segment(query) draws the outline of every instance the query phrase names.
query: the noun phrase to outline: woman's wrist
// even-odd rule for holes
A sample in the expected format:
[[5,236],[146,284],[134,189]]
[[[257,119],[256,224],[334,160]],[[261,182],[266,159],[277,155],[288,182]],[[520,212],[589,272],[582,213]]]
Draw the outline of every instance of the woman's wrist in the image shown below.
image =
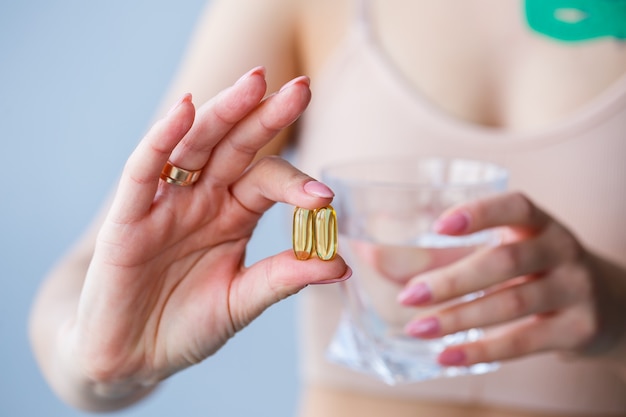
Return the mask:
[[596,303],[596,313],[599,331],[596,339],[590,347],[588,354],[592,357],[596,356],[607,364],[610,369],[618,373],[626,381],[626,323],[624,319],[626,315],[626,270],[617,264],[596,255],[591,255],[593,258],[592,262],[594,266],[596,276],[600,277],[595,281]]
[[74,320],[69,320],[59,328],[57,343],[57,358],[49,376],[53,381],[52,385],[60,396],[69,403],[81,409],[90,411],[103,412],[119,410],[139,401],[154,390],[160,381],[134,376],[122,379],[100,380],[88,371],[90,367],[86,363],[89,359],[84,357],[78,348],[78,341],[73,324]]

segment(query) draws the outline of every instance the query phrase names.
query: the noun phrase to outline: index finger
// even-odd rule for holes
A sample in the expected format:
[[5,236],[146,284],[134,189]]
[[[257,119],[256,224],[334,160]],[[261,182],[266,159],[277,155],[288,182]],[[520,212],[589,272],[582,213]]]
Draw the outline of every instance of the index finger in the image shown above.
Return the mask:
[[541,209],[522,193],[514,192],[500,194],[487,198],[464,204],[453,208],[446,212],[436,221],[434,228],[437,233],[452,235],[463,235],[490,228],[505,226],[524,228],[531,232],[536,232],[545,228],[552,220],[551,216]]
[[212,183],[219,185],[228,185],[237,179],[253,160],[257,152],[274,137],[281,130],[294,123],[306,108],[311,98],[310,81],[306,75],[295,78],[283,86],[279,92],[270,96],[265,100],[246,117],[239,122],[214,149],[210,161],[204,174]]
[[201,106],[198,110],[194,124],[186,135],[174,149],[170,157],[170,161],[177,166],[193,171],[202,169],[207,162],[214,148],[234,126],[244,118],[259,105],[266,91],[265,72],[265,67],[256,67],[245,74],[232,86],[224,90]]

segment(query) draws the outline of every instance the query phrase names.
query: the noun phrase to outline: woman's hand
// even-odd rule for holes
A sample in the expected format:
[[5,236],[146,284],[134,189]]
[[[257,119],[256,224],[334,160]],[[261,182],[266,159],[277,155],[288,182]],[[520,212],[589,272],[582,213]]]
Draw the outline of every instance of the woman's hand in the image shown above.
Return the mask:
[[[332,192],[325,186],[300,172],[279,158],[265,158],[250,166],[258,150],[280,130],[294,122],[306,108],[310,98],[308,78],[299,77],[286,84],[280,91],[264,99],[266,88],[263,68],[256,68],[196,111],[189,96],[184,96],[173,109],[149,131],[127,162],[113,204],[99,233],[93,257],[83,287],[76,317],[66,325],[59,342],[68,362],[104,396],[123,396],[137,387],[150,386],[178,371],[208,357],[270,305],[298,291],[309,284],[333,282],[347,278],[351,272],[340,256],[327,263],[314,259],[306,262],[297,261],[290,250],[244,267],[245,248],[260,217],[276,200],[308,208],[322,207],[332,201]],[[202,171],[199,181],[189,186],[180,186],[160,180],[161,171],[168,160],[178,167]]]
[[426,317],[420,317],[408,324],[405,331],[415,337],[432,338],[472,328],[486,328],[485,337],[478,341],[448,348],[439,355],[439,362],[444,365],[466,365],[510,359],[550,350],[580,353],[612,355],[626,364],[625,329],[623,319],[626,315],[626,272],[586,251],[573,234],[520,193],[508,193],[453,209],[440,218],[436,226],[437,232],[452,235],[462,235],[490,228],[502,228],[503,244],[481,250],[451,265],[425,273],[409,282],[399,297],[400,303],[410,306],[433,305],[482,290],[485,295],[471,301],[443,308]]

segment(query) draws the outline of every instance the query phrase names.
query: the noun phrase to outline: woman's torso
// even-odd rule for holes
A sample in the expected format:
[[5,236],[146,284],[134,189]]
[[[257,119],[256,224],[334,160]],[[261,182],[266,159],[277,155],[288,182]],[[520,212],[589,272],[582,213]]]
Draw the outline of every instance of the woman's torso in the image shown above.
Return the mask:
[[[364,14],[359,0],[332,1],[324,0],[302,7],[303,68],[312,76],[313,102],[302,120],[297,155],[297,166],[315,176],[323,165],[343,159],[385,155],[450,155],[488,159],[506,166],[511,172],[511,188],[521,189],[573,229],[590,248],[617,261],[626,251],[626,227],[621,219],[626,209],[626,172],[622,162],[626,149],[626,95],[626,46],[609,38],[569,44],[532,32],[525,24],[521,2],[496,0],[372,1]],[[340,305],[336,287],[308,288],[302,300],[302,359],[305,382],[310,388],[305,415],[339,415],[358,403],[396,403],[395,415],[486,415],[488,409],[504,416],[506,410],[520,409],[524,416],[537,413],[626,415],[626,386],[608,370],[593,362],[566,363],[551,353],[507,363],[495,374],[432,381],[393,389],[325,362],[324,352],[338,318]],[[360,409],[376,416],[375,405]],[[431,405],[448,401],[463,407]],[[346,389],[351,395],[334,396]],[[332,408],[318,408],[323,403]]]

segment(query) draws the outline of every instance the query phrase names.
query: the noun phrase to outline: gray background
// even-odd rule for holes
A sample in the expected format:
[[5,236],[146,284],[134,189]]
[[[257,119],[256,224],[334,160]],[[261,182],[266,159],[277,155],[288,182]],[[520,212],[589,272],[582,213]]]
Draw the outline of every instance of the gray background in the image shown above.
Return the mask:
[[[178,2],[159,0],[111,1],[55,0],[4,1],[0,1],[0,124],[2,192],[0,196],[0,409],[0,416],[77,416],[85,415],[66,406],[53,395],[38,371],[27,341],[27,319],[31,300],[41,279],[54,262],[84,229],[114,183],[127,156],[146,129],[172,75],[204,0]],[[290,416],[295,410],[298,390],[294,330],[294,299],[277,305],[237,336],[220,352],[200,365],[175,376],[147,401],[118,414],[122,416]],[[264,240],[254,239],[250,254],[250,261],[287,248],[286,232],[274,230],[281,226],[285,208],[279,207],[260,223]]]

